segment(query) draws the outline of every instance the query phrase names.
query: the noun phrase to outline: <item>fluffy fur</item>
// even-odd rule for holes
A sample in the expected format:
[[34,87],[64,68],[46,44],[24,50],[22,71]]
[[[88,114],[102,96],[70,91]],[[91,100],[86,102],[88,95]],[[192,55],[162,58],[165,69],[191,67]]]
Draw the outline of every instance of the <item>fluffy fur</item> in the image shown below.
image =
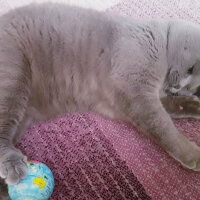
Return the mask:
[[[20,134],[33,120],[47,120],[59,114],[77,111],[94,111],[109,117],[130,121],[145,133],[151,137],[173,157],[186,167],[197,171],[200,170],[200,148],[178,132],[163,105],[170,105],[166,101],[166,93],[177,93],[181,94],[185,92],[189,95],[193,94],[199,85],[200,66],[198,62],[200,58],[200,28],[196,25],[185,22],[163,21],[143,21],[113,16],[89,10],[57,4],[33,4],[10,12],[0,18],[0,175],[8,184],[15,184],[26,176],[27,170],[26,157],[13,146]],[[160,99],[164,98],[162,105]]]

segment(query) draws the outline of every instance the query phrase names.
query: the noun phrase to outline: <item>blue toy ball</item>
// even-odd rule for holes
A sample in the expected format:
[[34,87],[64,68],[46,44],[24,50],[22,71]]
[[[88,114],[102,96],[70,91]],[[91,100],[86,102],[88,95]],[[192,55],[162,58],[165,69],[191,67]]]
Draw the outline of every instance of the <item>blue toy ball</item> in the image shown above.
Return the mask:
[[48,200],[50,197],[53,191],[54,187],[54,180],[53,175],[49,168],[45,165],[42,163],[35,161],[30,161],[29,163],[28,174],[26,178],[21,180],[21,182],[15,185],[9,185],[8,187],[8,191],[9,195],[12,200]]

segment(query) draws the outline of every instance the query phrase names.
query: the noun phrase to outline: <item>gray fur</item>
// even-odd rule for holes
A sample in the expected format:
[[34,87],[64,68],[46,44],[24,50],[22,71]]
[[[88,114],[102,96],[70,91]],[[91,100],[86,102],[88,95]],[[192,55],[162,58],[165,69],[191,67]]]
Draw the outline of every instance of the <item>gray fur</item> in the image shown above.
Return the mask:
[[[186,91],[190,95],[194,93],[199,84],[200,65],[198,64],[200,57],[200,30],[198,26],[186,22],[162,21],[143,21],[113,16],[98,12],[64,5],[50,3],[39,5],[35,4],[14,10],[0,18],[0,176],[5,179],[6,183],[15,184],[21,180],[27,173],[26,157],[13,146],[25,128],[34,120],[47,120],[59,114],[78,111],[93,111],[112,118],[126,120],[131,122],[152,138],[173,157],[186,167],[197,171],[200,170],[200,148],[180,134],[174,125],[169,115],[164,108],[159,98],[166,97],[166,92],[176,92],[180,93]],[[196,75],[185,85],[178,86],[188,77],[188,69],[195,64]]]

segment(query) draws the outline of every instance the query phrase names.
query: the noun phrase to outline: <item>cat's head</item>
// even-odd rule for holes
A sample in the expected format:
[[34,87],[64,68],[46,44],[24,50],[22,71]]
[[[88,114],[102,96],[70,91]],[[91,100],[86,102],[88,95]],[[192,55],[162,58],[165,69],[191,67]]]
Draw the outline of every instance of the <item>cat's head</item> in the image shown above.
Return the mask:
[[200,25],[196,25],[189,22],[179,21],[173,21],[175,22],[170,22],[170,24],[168,32],[167,53],[169,70],[166,78],[167,84],[166,90],[171,93],[180,95],[184,94],[188,95],[189,94],[195,94],[200,86]]

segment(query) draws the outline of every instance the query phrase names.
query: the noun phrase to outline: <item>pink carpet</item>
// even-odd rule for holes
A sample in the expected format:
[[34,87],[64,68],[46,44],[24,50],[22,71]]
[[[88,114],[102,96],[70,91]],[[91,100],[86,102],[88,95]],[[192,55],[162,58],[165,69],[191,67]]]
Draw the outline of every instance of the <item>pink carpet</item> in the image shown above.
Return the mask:
[[[200,173],[191,171],[183,168],[148,138],[138,132],[134,127],[127,123],[112,121],[97,115],[85,113],[86,114],[73,114],[58,118],[45,123],[36,123],[28,130],[18,145],[21,150],[28,156],[30,160],[38,160],[45,163],[52,169],[55,179],[56,186],[51,200],[99,200],[103,199],[108,200],[115,200],[138,199],[147,200],[151,198],[154,200],[200,200]],[[200,7],[198,1],[164,0],[128,0],[108,10],[108,12],[122,15],[131,16],[138,18],[182,18],[200,23]],[[175,123],[179,130],[200,145],[200,122],[193,120],[176,120]]]

